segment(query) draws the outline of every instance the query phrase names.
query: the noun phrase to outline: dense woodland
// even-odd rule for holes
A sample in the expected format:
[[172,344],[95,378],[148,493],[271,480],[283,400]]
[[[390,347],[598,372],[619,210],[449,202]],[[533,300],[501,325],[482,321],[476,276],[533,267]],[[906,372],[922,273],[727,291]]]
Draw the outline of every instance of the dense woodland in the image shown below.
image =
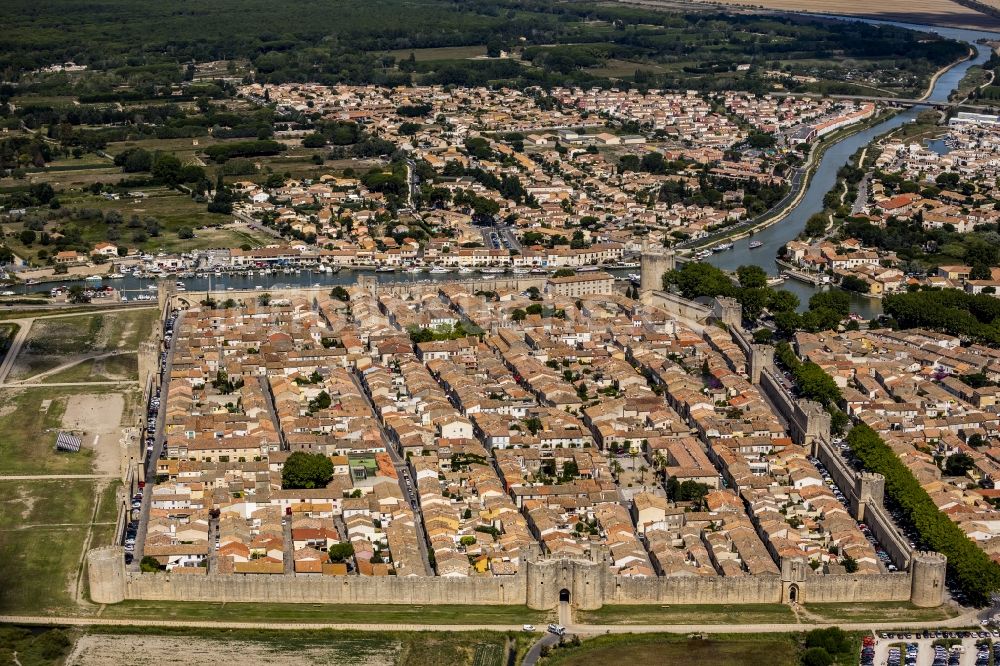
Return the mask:
[[[379,0],[365,3],[302,1],[276,4],[257,0],[223,0],[195,5],[172,0],[152,5],[126,0],[87,4],[64,0],[41,3],[13,0],[5,4],[5,29],[0,36],[0,73],[4,81],[19,81],[24,73],[68,60],[90,67],[87,75],[56,75],[21,80],[18,92],[81,95],[84,101],[155,98],[161,87],[179,84],[192,76],[191,62],[237,59],[248,61],[258,80],[396,84],[412,83],[485,84],[501,81],[522,84],[609,84],[608,79],[586,70],[613,60],[639,63],[624,78],[635,85],[711,89],[770,89],[772,82],[753,73],[736,71],[738,63],[755,62],[793,73],[796,60],[808,61],[822,82],[816,86],[825,91],[853,90],[851,83],[831,84],[827,70],[846,60],[857,73],[919,79],[964,53],[962,44],[890,27],[779,16],[728,15],[706,12],[663,13],[613,6],[543,2],[539,0],[473,0],[468,2]],[[424,61],[388,54],[409,49],[485,45],[489,53],[523,47],[522,59]],[[816,61],[829,63],[816,70]]]

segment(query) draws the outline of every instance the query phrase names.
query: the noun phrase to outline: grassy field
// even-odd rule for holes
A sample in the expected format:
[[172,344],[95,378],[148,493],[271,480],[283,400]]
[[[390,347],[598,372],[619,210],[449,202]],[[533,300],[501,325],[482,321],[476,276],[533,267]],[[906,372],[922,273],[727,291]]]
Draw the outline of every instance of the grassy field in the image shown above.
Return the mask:
[[191,629],[177,630],[133,627],[95,627],[80,637],[76,663],[89,666],[117,660],[122,652],[130,653],[130,661],[158,661],[167,653],[178,663],[196,663],[212,666],[228,663],[227,659],[237,654],[248,663],[266,662],[276,666],[308,663],[377,666],[437,666],[441,665],[498,666],[508,663],[507,654],[519,654],[538,636],[519,634],[511,636],[497,632],[421,633],[416,632],[302,631],[269,632],[265,631]]
[[949,619],[959,615],[954,609],[948,606],[943,606],[936,608],[921,608],[907,602],[873,602],[862,604],[808,604],[804,607],[809,614],[831,622],[854,622],[931,621]]
[[96,482],[92,480],[41,480],[28,482],[0,480],[0,530],[0,609],[0,613],[29,613],[64,612],[75,608],[75,586],[94,508]]
[[766,623],[795,623],[795,617],[789,606],[778,604],[742,604],[740,605],[674,605],[670,606],[652,605],[606,605],[595,611],[577,611],[577,621],[586,624],[741,624]]
[[430,61],[463,59],[486,55],[486,45],[472,45],[470,46],[446,47],[415,49],[406,49],[391,51],[387,54],[393,56],[399,61],[408,59],[412,53],[416,61]]
[[[73,388],[54,387],[48,388],[9,389],[0,390],[0,474],[11,475],[37,474],[90,474],[93,452],[86,447],[77,453],[56,452],[54,445],[57,431],[61,424],[67,401],[75,392]],[[43,412],[42,407],[44,401],[51,401]]]
[[551,614],[544,611],[535,611],[523,606],[508,606],[386,605],[337,604],[333,605],[309,604],[166,602],[128,601],[105,608],[104,617],[124,617],[170,619],[248,621],[360,623],[381,623],[462,624],[467,622],[517,625],[525,623],[544,624]]
[[96,382],[138,379],[138,362],[137,355],[132,353],[123,353],[125,354],[96,359],[87,360],[63,370],[45,376],[42,383],[87,382]]
[[[140,309],[133,311],[88,314],[35,320],[11,372],[11,379],[23,379],[51,370],[84,354],[114,352],[132,352],[138,350],[139,343],[148,336],[158,316],[158,311],[154,309]],[[125,362],[111,361],[109,368],[115,370],[128,368]]]
[[609,59],[600,67],[589,68],[584,70],[595,76],[614,78],[631,78],[638,69],[659,74],[680,70],[682,63],[667,65],[656,63],[644,63],[625,60]]
[[766,664],[770,666],[793,666],[799,663],[800,649],[797,638],[791,635],[764,635],[728,636],[724,638],[691,639],[683,636],[666,634],[632,635],[631,634],[602,636],[584,641],[577,647],[562,647],[554,649],[542,663],[546,665],[576,666],[607,663],[662,664],[684,664],[688,666],[742,666],[746,664]]

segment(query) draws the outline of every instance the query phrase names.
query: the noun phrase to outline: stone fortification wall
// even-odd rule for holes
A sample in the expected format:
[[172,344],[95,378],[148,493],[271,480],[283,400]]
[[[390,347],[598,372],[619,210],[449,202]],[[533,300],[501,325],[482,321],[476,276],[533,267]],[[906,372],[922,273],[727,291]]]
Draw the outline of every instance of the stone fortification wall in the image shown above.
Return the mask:
[[503,605],[522,605],[526,603],[524,576],[467,578],[407,577],[252,575],[209,575],[157,573],[130,573],[125,576],[125,596],[129,599],[176,601],[307,603],[436,604]]
[[780,577],[775,575],[732,577],[713,576],[707,577],[696,576],[664,577],[649,579],[614,576],[605,588],[605,603],[616,605],[633,604],[730,604],[753,603],[780,603],[782,599],[782,582]]
[[803,603],[836,603],[855,602],[908,601],[911,596],[912,580],[908,572],[867,575],[815,575],[806,578],[799,601]]

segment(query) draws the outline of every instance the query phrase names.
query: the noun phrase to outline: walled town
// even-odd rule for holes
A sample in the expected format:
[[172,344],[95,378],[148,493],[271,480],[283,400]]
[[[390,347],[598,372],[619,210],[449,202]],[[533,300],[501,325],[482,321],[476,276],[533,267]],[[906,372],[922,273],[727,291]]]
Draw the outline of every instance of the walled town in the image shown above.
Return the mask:
[[[794,443],[783,421],[748,377],[748,358],[722,327],[686,325],[663,310],[613,293],[610,277],[602,273],[550,280],[541,287],[475,292],[457,282],[403,296],[353,287],[340,297],[294,298],[222,309],[206,305],[182,312],[174,324],[169,379],[158,400],[165,411],[165,442],[156,469],[145,541],[135,550],[176,573],[263,574],[506,576],[516,573],[528,548],[556,556],[590,559],[600,552],[609,571],[622,576],[738,577],[777,573],[782,558],[803,558],[815,575],[884,573],[896,569],[865,526],[854,519],[843,494],[808,448]],[[284,465],[303,454],[329,461],[329,475],[319,484],[300,484]]]

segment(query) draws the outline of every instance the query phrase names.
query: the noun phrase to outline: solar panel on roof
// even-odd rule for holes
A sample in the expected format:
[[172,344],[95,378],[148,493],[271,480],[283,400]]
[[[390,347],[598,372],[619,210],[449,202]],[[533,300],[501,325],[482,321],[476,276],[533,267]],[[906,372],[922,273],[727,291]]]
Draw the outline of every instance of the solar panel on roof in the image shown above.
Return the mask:
[[60,432],[57,437],[56,444],[57,450],[75,452],[77,452],[81,449],[82,443],[81,439],[68,433]]

